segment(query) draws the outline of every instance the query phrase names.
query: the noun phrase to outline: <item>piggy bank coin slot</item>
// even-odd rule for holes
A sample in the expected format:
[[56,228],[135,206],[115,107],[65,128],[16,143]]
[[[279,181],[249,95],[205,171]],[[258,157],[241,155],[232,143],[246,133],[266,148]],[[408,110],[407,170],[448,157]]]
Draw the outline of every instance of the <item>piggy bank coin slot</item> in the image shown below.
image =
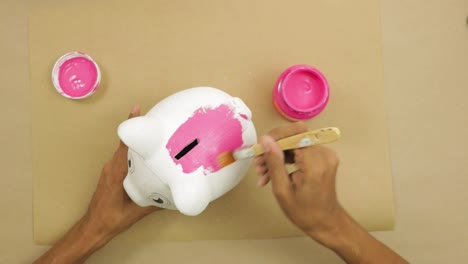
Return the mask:
[[185,147],[176,155],[175,154],[175,159],[178,160],[179,160],[189,152],[195,147],[199,144],[199,140],[197,139],[196,139],[193,141]]

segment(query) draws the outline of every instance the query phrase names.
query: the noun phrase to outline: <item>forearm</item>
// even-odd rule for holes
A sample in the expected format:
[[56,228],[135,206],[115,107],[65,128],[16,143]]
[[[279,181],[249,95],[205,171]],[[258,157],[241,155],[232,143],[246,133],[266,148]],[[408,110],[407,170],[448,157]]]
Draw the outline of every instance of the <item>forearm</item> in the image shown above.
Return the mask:
[[62,239],[61,239],[42,256],[33,263],[38,264],[46,263],[48,264],[61,263],[82,263],[93,253],[102,247],[111,240],[113,236],[93,223],[87,215],[86,215],[72,227]]
[[364,264],[370,264],[377,263],[381,264],[392,263],[390,264],[409,263],[403,259],[403,258],[373,237],[347,214],[342,208],[337,213],[336,221],[331,229],[328,230],[319,234],[314,234],[311,236],[320,243],[334,251],[337,254],[348,264],[353,264],[357,263]]

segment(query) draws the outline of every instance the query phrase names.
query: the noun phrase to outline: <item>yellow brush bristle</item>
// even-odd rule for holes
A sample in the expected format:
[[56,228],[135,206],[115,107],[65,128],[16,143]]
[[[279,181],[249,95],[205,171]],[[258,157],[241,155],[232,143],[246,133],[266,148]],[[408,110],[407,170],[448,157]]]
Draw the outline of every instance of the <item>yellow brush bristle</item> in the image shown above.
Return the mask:
[[232,152],[225,152],[218,155],[217,159],[218,165],[222,168],[227,166],[235,162],[235,160],[232,154]]

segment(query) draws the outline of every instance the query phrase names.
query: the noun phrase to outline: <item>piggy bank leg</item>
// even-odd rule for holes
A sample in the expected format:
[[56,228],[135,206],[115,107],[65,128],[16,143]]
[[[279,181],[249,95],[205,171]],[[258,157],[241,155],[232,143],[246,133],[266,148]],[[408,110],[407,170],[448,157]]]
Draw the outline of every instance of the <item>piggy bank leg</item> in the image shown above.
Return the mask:
[[175,205],[180,212],[186,215],[191,216],[195,216],[201,213],[208,205],[211,200],[211,192],[210,187],[205,175],[202,173],[199,175],[183,175],[185,176],[171,184],[171,189]]

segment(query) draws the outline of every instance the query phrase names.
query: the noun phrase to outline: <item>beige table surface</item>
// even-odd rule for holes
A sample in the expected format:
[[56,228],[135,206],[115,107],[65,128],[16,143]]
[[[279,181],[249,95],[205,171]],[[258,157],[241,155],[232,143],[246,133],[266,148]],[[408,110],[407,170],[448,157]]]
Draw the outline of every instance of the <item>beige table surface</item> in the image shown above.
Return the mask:
[[[382,4],[385,83],[392,164],[397,213],[396,231],[373,233],[380,239],[409,259],[413,263],[461,263],[468,258],[468,193],[466,189],[468,185],[468,140],[464,139],[468,132],[468,105],[465,101],[468,96],[468,27],[466,23],[468,12],[467,0],[427,1],[380,0]],[[0,43],[0,97],[1,113],[0,144],[4,150],[0,156],[0,160],[3,170],[0,205],[2,211],[0,223],[0,263],[28,263],[48,247],[34,246],[32,238],[32,190],[30,140],[30,99],[28,81],[27,24],[27,6],[24,0],[0,1],[0,32],[2,36]],[[267,240],[248,240],[158,243],[134,246],[126,244],[117,238],[92,257],[86,263],[142,263],[157,260],[161,263],[182,263],[188,260],[194,263],[342,263],[337,257],[306,238]]]
[[[273,3],[269,0],[227,0],[171,1],[139,1],[138,5],[122,0],[65,3],[55,0],[53,4],[30,6],[29,19],[29,44],[32,127],[33,200],[34,240],[40,244],[50,244],[60,238],[85,212],[97,181],[96,175],[115,148],[117,126],[127,114],[129,106],[137,100],[144,112],[157,101],[181,89],[202,85],[217,87],[232,95],[242,98],[252,111],[253,121],[259,135],[287,122],[275,111],[271,101],[271,91],[277,77],[286,66],[298,63],[314,64],[326,75],[331,87],[330,101],[325,112],[306,123],[311,127],[338,126],[342,132],[342,139],[330,146],[340,153],[342,177],[337,178],[337,195],[344,208],[368,230],[391,230],[394,225],[394,204],[384,95],[379,0],[367,0],[357,3],[339,0],[339,4],[325,0],[291,0],[287,9],[280,0]],[[302,234],[284,216],[268,188],[255,188],[256,175],[251,168],[237,187],[212,204],[198,217],[187,217],[175,211],[167,210],[147,217],[121,236],[121,240],[135,243],[160,241],[262,239],[293,237]],[[100,65],[103,75],[101,88],[92,98],[81,101],[66,100],[56,92],[50,80],[50,70],[57,57],[71,48],[91,53]],[[67,19],[70,13],[83,14],[79,21]]]

